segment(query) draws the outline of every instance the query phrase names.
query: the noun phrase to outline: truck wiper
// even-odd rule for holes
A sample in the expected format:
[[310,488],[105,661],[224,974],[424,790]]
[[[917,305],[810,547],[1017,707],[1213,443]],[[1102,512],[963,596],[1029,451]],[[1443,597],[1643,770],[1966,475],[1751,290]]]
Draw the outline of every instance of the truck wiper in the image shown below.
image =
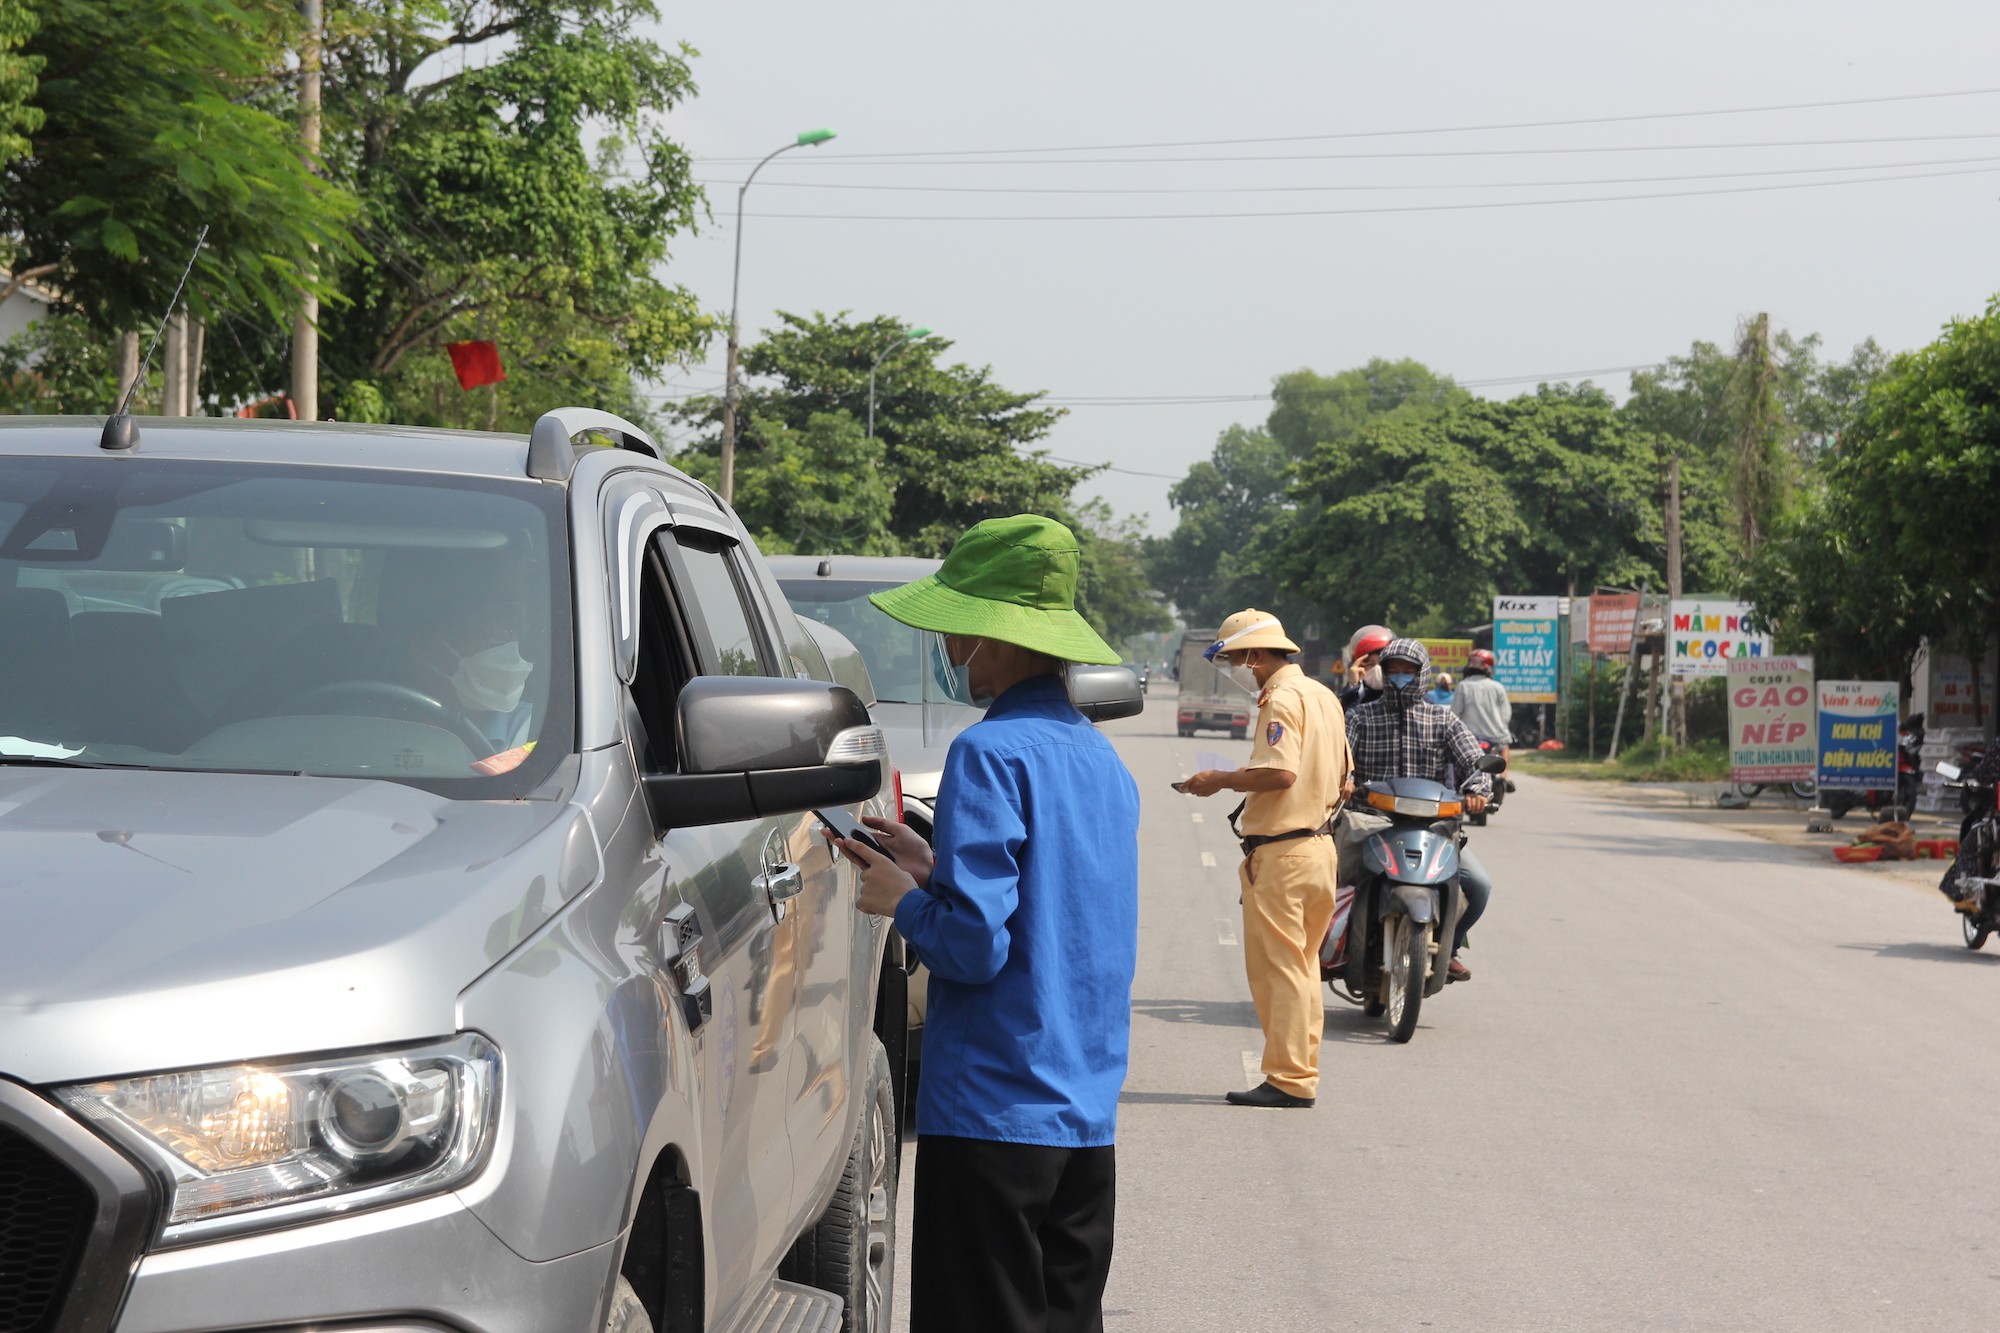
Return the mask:
[[39,766],[85,769],[124,768],[137,767],[134,765],[112,764],[69,757],[0,754],[0,766]]

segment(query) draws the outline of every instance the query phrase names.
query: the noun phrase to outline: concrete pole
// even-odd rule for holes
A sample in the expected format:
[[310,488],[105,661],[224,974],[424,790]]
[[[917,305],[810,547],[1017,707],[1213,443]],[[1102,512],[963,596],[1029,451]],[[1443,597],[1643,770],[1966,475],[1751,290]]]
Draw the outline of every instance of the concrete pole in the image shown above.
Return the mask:
[[[305,31],[300,53],[300,127],[302,147],[309,166],[317,167],[321,138],[322,36],[322,0],[301,0]],[[304,293],[294,317],[292,333],[291,395],[300,420],[311,421],[320,419],[318,395],[319,367],[318,299],[314,294]]]
[[[1671,662],[1671,623],[1672,603],[1683,595],[1682,578],[1681,470],[1679,457],[1676,452],[1669,460],[1668,491],[1665,519],[1666,553],[1669,607],[1666,628],[1669,637],[1663,641]],[[1685,681],[1677,676],[1670,676],[1670,714],[1668,735],[1674,748],[1684,748],[1687,742]]]

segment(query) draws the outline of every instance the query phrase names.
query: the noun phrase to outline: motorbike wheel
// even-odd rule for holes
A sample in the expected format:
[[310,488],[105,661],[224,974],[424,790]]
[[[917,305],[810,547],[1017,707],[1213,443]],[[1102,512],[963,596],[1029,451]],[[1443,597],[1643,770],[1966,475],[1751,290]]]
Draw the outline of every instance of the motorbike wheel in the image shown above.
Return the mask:
[[1793,796],[1801,800],[1810,801],[1816,798],[1818,792],[1816,781],[1810,780],[1789,783],[1790,790]]
[[1981,950],[1992,932],[1992,925],[1971,913],[1960,913],[1964,945],[1971,950]]
[[1430,932],[1428,926],[1420,926],[1405,916],[1396,916],[1387,987],[1388,1036],[1392,1042],[1406,1043],[1414,1036],[1423,995]]

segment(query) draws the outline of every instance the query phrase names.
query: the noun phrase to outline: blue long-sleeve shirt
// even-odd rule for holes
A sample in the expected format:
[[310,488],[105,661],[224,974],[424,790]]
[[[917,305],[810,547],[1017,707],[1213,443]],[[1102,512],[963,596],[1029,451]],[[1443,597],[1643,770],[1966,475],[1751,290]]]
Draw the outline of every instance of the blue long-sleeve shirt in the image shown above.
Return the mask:
[[1018,684],[996,699],[983,719],[953,740],[939,785],[931,883],[904,896],[894,913],[897,927],[930,972],[917,1133],[1061,1147],[1094,1147],[1112,1144],[1129,1047],[1130,997],[1137,952],[1137,787],[1110,743],[1072,707],[1060,676],[1042,676]]

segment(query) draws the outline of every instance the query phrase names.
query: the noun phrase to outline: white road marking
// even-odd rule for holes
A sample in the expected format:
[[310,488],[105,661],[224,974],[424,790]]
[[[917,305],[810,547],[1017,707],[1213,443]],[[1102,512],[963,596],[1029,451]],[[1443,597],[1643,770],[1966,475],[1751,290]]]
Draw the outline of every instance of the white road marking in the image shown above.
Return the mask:
[[1191,813],[1191,822],[1199,824],[1205,822],[1205,815],[1199,812]]
[[1200,852],[1200,859],[1202,866],[1209,868],[1214,868],[1217,864],[1216,860],[1213,853],[1206,851]]
[[1242,1052],[1242,1065],[1246,1089],[1256,1087],[1265,1081],[1261,1068],[1261,1052],[1246,1050]]
[[1234,922],[1227,918],[1217,918],[1218,943],[1225,946],[1235,946],[1239,943]]

